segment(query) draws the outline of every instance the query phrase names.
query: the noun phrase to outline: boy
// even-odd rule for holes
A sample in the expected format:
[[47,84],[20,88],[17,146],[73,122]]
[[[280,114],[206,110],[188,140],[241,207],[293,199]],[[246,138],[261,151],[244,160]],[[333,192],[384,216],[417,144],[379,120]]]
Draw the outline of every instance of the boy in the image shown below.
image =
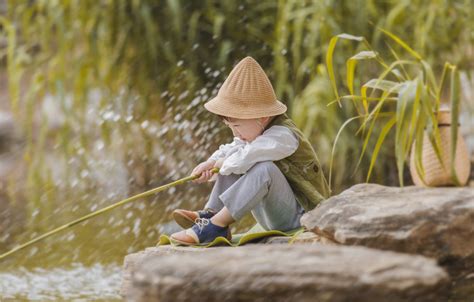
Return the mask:
[[[300,226],[299,220],[304,212],[312,209],[322,200],[328,198],[330,194],[328,185],[320,166],[316,153],[309,142],[286,114],[287,107],[277,99],[270,81],[261,67],[252,57],[246,57],[235,66],[219,90],[218,95],[204,105],[207,110],[221,117],[232,130],[234,139],[232,143],[222,145],[204,162],[195,167],[191,174],[201,176],[193,182],[201,183],[211,180],[216,181],[204,210],[194,211],[178,209],[173,212],[173,216],[177,223],[187,229],[170,235],[171,240],[178,244],[187,245],[206,244],[221,236],[231,239],[229,224],[238,220],[250,211],[258,223],[267,230],[290,230]],[[219,174],[215,175],[210,171],[215,167],[220,168]]]

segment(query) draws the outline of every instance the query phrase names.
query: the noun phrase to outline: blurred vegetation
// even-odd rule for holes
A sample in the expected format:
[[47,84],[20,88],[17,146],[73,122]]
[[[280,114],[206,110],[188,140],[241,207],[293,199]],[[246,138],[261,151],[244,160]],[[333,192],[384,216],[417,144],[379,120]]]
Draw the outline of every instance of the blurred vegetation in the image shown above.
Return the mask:
[[[9,0],[6,15],[1,19],[2,38],[6,45],[0,50],[9,81],[10,105],[27,143],[22,157],[26,168],[15,171],[7,185],[9,200],[28,200],[32,220],[27,224],[38,232],[51,228],[50,216],[59,217],[55,224],[63,223],[118,199],[187,175],[198,162],[207,158],[218,145],[230,139],[230,134],[217,119],[203,109],[203,103],[213,96],[235,63],[247,55],[254,57],[268,73],[280,100],[289,105],[289,113],[314,144],[327,176],[333,140],[342,123],[357,113],[350,107],[326,106],[335,99],[324,65],[326,48],[331,37],[343,32],[366,37],[375,49],[390,52],[375,27],[380,26],[400,36],[437,69],[447,60],[464,70],[474,69],[474,7],[470,0],[446,1],[413,1],[337,0],[313,1],[290,0],[236,1],[230,0],[180,1],[133,0],[127,1]],[[150,225],[167,222],[169,211],[180,206],[195,208],[206,199],[206,193],[190,185],[171,193],[158,196],[152,202],[132,207],[134,213],[129,217],[126,211],[121,214],[124,220],[142,216],[141,225],[125,244],[133,245],[139,237],[151,238],[134,248],[154,242],[160,229]],[[364,140],[354,134],[359,125],[353,124],[342,133],[336,150],[333,167],[333,195],[356,183],[364,182],[375,141],[371,141],[358,170],[354,171]],[[370,181],[387,185],[398,185],[397,170],[391,142],[389,138],[378,154],[379,163],[373,169]],[[358,50],[356,44],[340,43],[338,57],[334,58],[337,79],[345,79],[345,58]],[[369,76],[376,71],[369,65],[358,68],[357,72]],[[123,225],[110,223],[111,228],[125,229]],[[375,126],[374,137],[381,131]],[[66,211],[71,214],[58,216]]]
[[[327,68],[336,99],[340,107],[343,100],[351,100],[358,114],[344,123],[345,125],[353,120],[362,120],[362,124],[357,132],[363,131],[365,135],[364,142],[360,158],[364,155],[374,125],[380,117],[389,118],[387,122],[380,124],[382,130],[373,152],[367,178],[368,181],[379,150],[392,127],[396,128],[395,145],[395,152],[400,186],[404,186],[404,167],[413,145],[416,145],[415,165],[423,183],[427,185],[423,179],[424,171],[422,160],[423,138],[426,132],[438,158],[441,162],[441,141],[436,114],[444,101],[443,107],[450,107],[451,117],[451,133],[458,133],[459,109],[461,92],[459,73],[456,66],[446,62],[440,75],[435,75],[431,66],[413,49],[397,36],[381,28],[376,28],[386,35],[389,40],[405,50],[409,57],[404,58],[390,47],[391,57],[387,62],[367,41],[364,37],[345,34],[336,35],[330,41],[326,57]],[[346,82],[350,95],[341,96],[338,91],[338,85],[335,79],[333,62],[334,50],[339,39],[360,43],[364,45],[365,49],[347,59]],[[364,82],[360,87],[354,87],[354,76],[357,64],[375,60],[380,65],[380,74],[376,77]],[[450,143],[450,157],[454,159],[457,135],[452,135]],[[462,186],[454,171],[451,180],[458,186]],[[445,97],[446,85],[446,78],[449,78],[450,94]],[[336,146],[338,135],[333,145],[333,153]],[[450,170],[454,170],[454,165],[450,165]],[[345,129],[343,125],[338,133]],[[331,165],[329,174],[331,177]]]

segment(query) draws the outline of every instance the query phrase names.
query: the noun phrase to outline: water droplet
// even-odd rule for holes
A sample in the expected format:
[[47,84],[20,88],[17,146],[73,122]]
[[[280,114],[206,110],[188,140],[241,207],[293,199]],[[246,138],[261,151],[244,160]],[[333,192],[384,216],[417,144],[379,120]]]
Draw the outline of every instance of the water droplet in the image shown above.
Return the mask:
[[189,91],[185,91],[179,95],[178,100],[182,100],[186,98],[189,94]]
[[99,140],[97,141],[96,142],[96,149],[100,151],[101,150],[105,147],[103,146],[105,146],[103,141]]
[[71,241],[75,238],[75,234],[73,233],[69,235],[68,236],[66,239],[67,241]]
[[126,234],[130,232],[131,228],[127,226],[128,227],[125,227],[122,231],[123,234]]
[[159,131],[158,135],[161,136],[167,133],[169,129],[166,125],[165,127],[164,127]]
[[104,113],[103,114],[102,116],[104,120],[111,120],[114,116],[114,112],[110,111],[108,111]]
[[38,251],[38,247],[32,247],[29,254],[30,256],[34,256]]

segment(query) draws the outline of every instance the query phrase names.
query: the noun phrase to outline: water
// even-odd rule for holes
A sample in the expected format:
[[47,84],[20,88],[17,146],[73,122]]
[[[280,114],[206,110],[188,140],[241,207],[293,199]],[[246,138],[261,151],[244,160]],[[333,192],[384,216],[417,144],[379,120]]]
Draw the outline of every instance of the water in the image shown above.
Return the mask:
[[[99,109],[100,91],[90,95],[84,124],[76,124],[69,113],[63,112],[56,98],[46,98],[43,110],[48,117],[48,134],[43,145],[28,145],[23,135],[14,131],[21,129],[21,123],[6,112],[0,119],[0,254],[60,226],[126,198],[187,176],[198,163],[206,158],[230,133],[221,133],[216,120],[196,119],[189,117],[203,112],[202,105],[208,98],[201,95],[210,92],[204,89],[196,95],[183,92],[179,93],[180,102],[168,107],[159,119],[136,119],[126,108],[111,102]],[[39,301],[109,301],[120,300],[119,291],[123,258],[128,254],[156,245],[160,234],[168,234],[178,230],[170,215],[174,208],[201,209],[213,185],[187,183],[160,193],[129,203],[62,231],[8,257],[0,262],[0,301],[34,300]],[[71,132],[64,132],[64,122],[71,122]]]
[[111,265],[105,266],[98,264],[88,267],[84,266],[80,263],[74,263],[67,267],[44,269],[38,268],[31,270],[21,267],[11,271],[0,273],[0,285],[1,301],[48,301],[61,299],[67,301],[96,301],[100,300],[107,301],[121,301],[121,297],[118,295],[121,279],[121,270],[119,266],[115,265]]
[[[66,111],[56,96],[46,96],[42,111],[48,118],[36,126],[46,125],[44,136],[41,131],[35,134],[45,139],[28,142],[21,130],[23,121],[14,119],[11,113],[0,114],[0,254],[56,228],[126,198],[187,176],[198,163],[206,159],[220,144],[231,140],[231,133],[226,127],[204,110],[202,105],[214,91],[205,87],[196,92],[163,93],[161,97],[171,103],[159,115],[151,118],[137,118],[129,106],[122,106],[123,103],[134,104],[134,100],[124,102],[118,97],[100,106],[103,95],[97,90],[92,90],[88,97],[84,118],[77,122],[74,109]],[[125,256],[156,245],[161,234],[170,234],[180,229],[172,220],[171,213],[176,208],[195,210],[203,208],[213,184],[196,184],[189,182],[126,204],[62,231],[0,261],[0,301],[36,300],[41,301],[109,301],[120,300],[121,267]],[[231,229],[235,232],[246,229],[254,221],[248,217]]]
[[[8,257],[3,260],[0,267],[0,301],[19,301],[24,300],[49,301],[53,300],[68,301],[87,301],[96,300],[112,301],[120,299],[119,292],[121,280],[121,268],[124,257],[128,254],[142,250],[147,247],[156,245],[159,235],[163,233],[171,233],[178,230],[178,226],[174,222],[156,223],[158,221],[168,219],[166,211],[158,206],[158,200],[149,202],[143,201],[116,209],[47,238]],[[28,230],[13,237],[15,243],[8,246],[9,249],[36,236],[61,225],[69,219],[61,216],[71,217],[70,213],[59,211],[58,214],[49,216],[50,227],[33,225],[27,222],[23,225],[19,223],[16,227]],[[2,247],[2,254],[7,248]],[[73,215],[77,218],[83,215]],[[160,218],[153,220],[153,216]]]

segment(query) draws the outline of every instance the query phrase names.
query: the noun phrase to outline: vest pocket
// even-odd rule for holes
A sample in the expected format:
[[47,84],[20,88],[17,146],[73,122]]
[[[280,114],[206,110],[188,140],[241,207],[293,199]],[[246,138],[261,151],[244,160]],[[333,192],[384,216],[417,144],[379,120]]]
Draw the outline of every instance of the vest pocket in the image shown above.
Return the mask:
[[309,181],[316,179],[320,171],[320,167],[318,162],[314,161],[311,161],[311,162],[305,165],[304,165],[299,169],[298,169],[303,178]]

